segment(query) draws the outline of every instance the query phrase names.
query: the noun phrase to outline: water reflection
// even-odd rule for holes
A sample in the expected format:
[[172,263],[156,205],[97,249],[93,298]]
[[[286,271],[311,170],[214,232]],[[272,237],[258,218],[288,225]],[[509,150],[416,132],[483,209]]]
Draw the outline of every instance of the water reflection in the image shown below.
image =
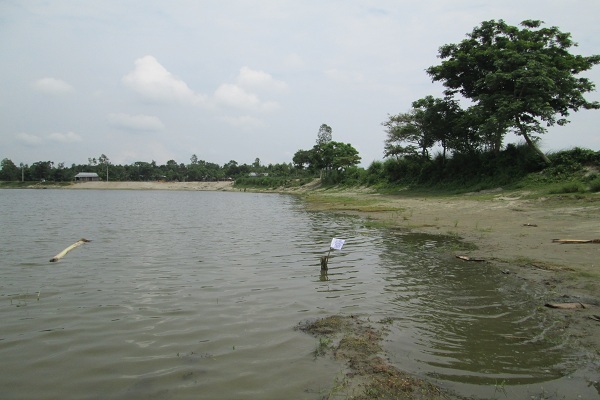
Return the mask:
[[[555,379],[565,375],[568,361],[554,339],[552,329],[545,328],[544,316],[538,313],[535,302],[510,275],[505,275],[485,264],[472,264],[441,256],[438,248],[450,239],[425,237],[420,235],[398,233],[382,240],[381,263],[389,273],[385,278],[385,288],[399,317],[395,334],[400,347],[406,342],[407,331],[417,348],[409,351],[415,361],[425,363],[429,374],[447,380],[479,384],[494,384],[500,380],[510,384],[523,384]],[[395,351],[406,355],[407,349],[396,346]]]

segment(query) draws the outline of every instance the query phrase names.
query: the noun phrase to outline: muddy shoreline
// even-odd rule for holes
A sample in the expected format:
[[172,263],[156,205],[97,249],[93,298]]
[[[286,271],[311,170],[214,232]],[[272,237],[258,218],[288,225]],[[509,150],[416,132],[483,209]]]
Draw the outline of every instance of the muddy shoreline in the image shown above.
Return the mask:
[[[310,202],[310,208],[359,215],[376,224],[388,227],[435,235],[446,235],[459,238],[464,242],[472,245],[473,250],[456,250],[453,255],[489,263],[540,288],[547,296],[539,301],[556,302],[578,302],[590,304],[589,307],[569,310],[551,309],[547,310],[568,323],[568,335],[588,351],[600,356],[600,243],[558,244],[554,239],[600,239],[600,196],[593,201],[566,198],[550,199],[544,198],[528,199],[525,193],[500,193],[474,196],[465,195],[439,198],[416,198],[412,197],[328,191],[321,193]],[[365,206],[364,199],[371,199]]]

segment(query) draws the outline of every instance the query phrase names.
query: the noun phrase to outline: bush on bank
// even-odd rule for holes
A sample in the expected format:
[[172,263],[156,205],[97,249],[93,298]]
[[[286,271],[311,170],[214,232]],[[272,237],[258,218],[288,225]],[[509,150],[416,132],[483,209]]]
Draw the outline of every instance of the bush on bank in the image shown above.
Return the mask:
[[[383,161],[374,161],[366,168],[352,167],[342,171],[333,171],[320,177],[324,187],[332,186],[345,187],[365,186],[388,192],[400,189],[416,192],[443,192],[456,193],[478,191],[500,187],[518,189],[527,187],[544,191],[549,194],[554,194],[600,192],[600,151],[578,148],[547,154],[552,163],[547,166],[528,145],[510,145],[500,152],[485,152],[469,154],[459,154],[445,159],[439,154],[430,159],[414,158],[389,158]],[[307,184],[318,175],[297,179],[285,177],[236,178],[236,187],[253,187],[268,188],[301,186]]]

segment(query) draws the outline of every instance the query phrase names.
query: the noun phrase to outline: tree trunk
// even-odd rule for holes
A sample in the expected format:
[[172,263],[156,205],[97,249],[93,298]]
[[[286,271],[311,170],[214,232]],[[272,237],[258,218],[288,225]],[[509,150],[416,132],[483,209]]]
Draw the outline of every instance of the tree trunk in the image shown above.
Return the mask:
[[525,139],[525,140],[529,146],[535,150],[542,158],[546,164],[550,165],[552,163],[551,162],[547,156],[541,151],[531,139],[526,132],[522,132],[522,134]]
[[540,150],[529,136],[526,131],[525,127],[523,127],[519,119],[517,117],[516,122],[521,134],[524,138],[527,144],[538,153],[545,163],[549,165],[551,164],[551,162],[547,156]]

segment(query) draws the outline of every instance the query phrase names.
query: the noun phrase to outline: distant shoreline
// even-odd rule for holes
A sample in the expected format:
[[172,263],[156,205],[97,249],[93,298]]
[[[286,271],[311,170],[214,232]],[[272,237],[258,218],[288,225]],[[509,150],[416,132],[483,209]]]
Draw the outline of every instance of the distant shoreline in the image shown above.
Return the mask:
[[114,181],[112,182],[97,181],[93,182],[78,182],[61,188],[68,189],[96,189],[119,190],[159,190],[204,191],[230,191],[234,190],[232,181],[200,182],[165,182],[155,181],[149,182],[127,181]]

